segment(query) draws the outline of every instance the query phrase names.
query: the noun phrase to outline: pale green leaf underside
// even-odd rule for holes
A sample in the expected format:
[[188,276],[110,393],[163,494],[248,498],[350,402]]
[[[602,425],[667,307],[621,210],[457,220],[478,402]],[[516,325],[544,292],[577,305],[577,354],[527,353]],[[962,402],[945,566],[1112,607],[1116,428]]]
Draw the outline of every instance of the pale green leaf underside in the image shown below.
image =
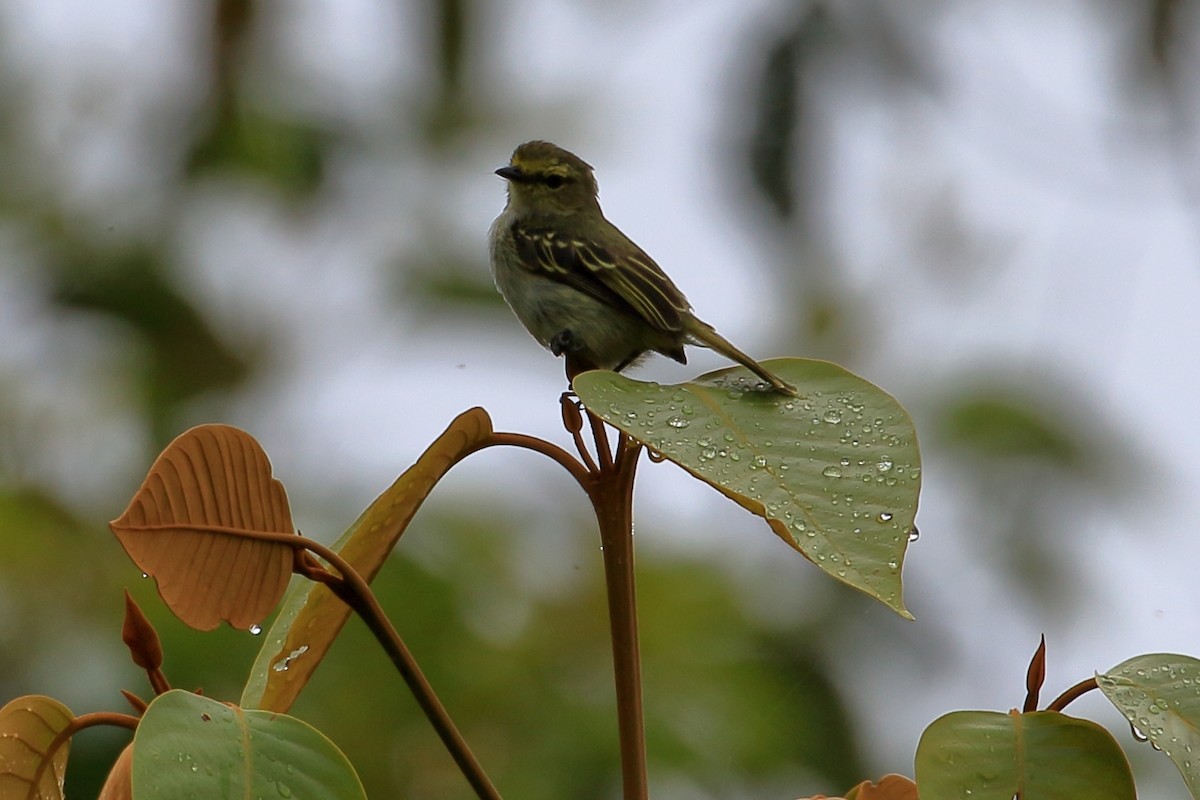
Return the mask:
[[1175,763],[1193,797],[1200,798],[1200,660],[1188,656],[1171,654],[1147,654],[1132,658],[1097,676],[1098,686],[1129,722]]
[[585,373],[576,378],[573,387],[588,409],[767,520],[773,531],[829,575],[874,597],[908,618],[902,597],[901,568],[917,508],[920,485],[920,456],[913,424],[906,411],[888,393],[833,363],[795,358],[771,360],[763,364],[800,390],[798,399],[758,389],[756,379],[741,367],[710,373],[688,383],[673,386],[635,381],[605,370]]
[[1136,795],[1129,766],[1118,744],[1104,728],[1092,722],[1049,711],[1027,713],[980,711],[960,711],[947,714],[930,724],[921,737],[915,759],[915,776],[921,800],[1011,800],[1015,796],[1045,800],[1135,800]]

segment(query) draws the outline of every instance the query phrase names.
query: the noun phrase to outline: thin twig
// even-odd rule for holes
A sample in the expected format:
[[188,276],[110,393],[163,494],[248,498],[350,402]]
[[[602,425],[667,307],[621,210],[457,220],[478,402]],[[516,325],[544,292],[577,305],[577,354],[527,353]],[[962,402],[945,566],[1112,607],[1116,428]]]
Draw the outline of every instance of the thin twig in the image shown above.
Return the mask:
[[580,485],[586,491],[592,480],[588,468],[563,448],[541,439],[523,434],[500,432],[493,432],[488,438],[477,446],[462,454],[463,459],[471,453],[493,446],[506,445],[523,448],[545,455],[558,463],[571,474]]
[[1088,692],[1099,688],[1094,677],[1081,681],[1068,689],[1047,706],[1047,710],[1061,712],[1073,701]]
[[613,457],[603,420],[590,411],[586,412],[592,429],[601,471],[611,470],[613,466]]
[[500,795],[485,773],[392,624],[365,580],[358,571],[337,553],[325,545],[297,534],[245,530],[220,526],[205,526],[205,530],[278,543],[310,551],[329,563],[337,572],[336,576],[301,559],[295,560],[294,565],[299,573],[325,585],[362,618],[394,664],[450,754],[481,800],[500,800]]
[[365,580],[354,568],[334,551],[316,542],[305,539],[303,546],[318,555],[340,573],[342,580],[326,582],[327,586],[362,618],[395,665],[445,746],[476,793],[481,800],[500,800],[500,794],[485,773],[417,664],[415,659],[405,645]]
[[68,725],[53,738],[47,747],[30,780],[30,786],[34,788],[38,787],[46,768],[52,761],[54,755],[73,735],[87,728],[103,725],[122,727],[135,731],[139,722],[139,717],[115,712],[94,712],[72,718]]

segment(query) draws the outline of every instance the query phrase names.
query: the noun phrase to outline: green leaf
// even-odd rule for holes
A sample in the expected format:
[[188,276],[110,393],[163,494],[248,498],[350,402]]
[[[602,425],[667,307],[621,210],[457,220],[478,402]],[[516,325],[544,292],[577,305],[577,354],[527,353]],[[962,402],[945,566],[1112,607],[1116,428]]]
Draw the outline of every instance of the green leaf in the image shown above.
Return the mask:
[[[279,612],[264,640],[241,698],[241,705],[283,712],[289,708],[329,650],[350,615],[350,609],[325,586],[294,575]],[[429,493],[452,466],[487,440],[492,432],[492,422],[483,408],[473,408],[457,416],[448,427],[396,481],[369,506],[331,548],[369,582],[374,579]]]
[[920,456],[912,420],[894,398],[865,380],[830,362],[804,359],[778,359],[764,363],[781,378],[800,388],[798,399],[759,389],[742,367],[713,372],[686,384],[671,386],[635,381],[605,370],[578,375],[572,386],[588,409],[768,521],[772,531],[829,575],[882,601],[903,616],[911,618],[902,601],[901,569],[917,507],[920,485]]
[[978,711],[957,711],[935,720],[923,733],[916,754],[916,780],[921,800],[1012,800],[1013,796],[1042,800],[1135,800],[1136,795],[1130,768],[1120,747],[1105,729],[1092,722],[1049,711],[1027,713]]
[[1132,658],[1097,676],[1098,686],[1118,710],[1159,749],[1172,760],[1180,771],[1192,797],[1200,797],[1200,710],[1200,659],[1172,654],[1147,654]]
[[153,700],[138,726],[134,741],[132,786],[137,800],[176,800],[183,797],[230,798],[234,797],[325,798],[353,800],[367,797],[349,761],[334,744],[308,724],[289,716],[262,711],[242,709],[180,690],[172,690]]

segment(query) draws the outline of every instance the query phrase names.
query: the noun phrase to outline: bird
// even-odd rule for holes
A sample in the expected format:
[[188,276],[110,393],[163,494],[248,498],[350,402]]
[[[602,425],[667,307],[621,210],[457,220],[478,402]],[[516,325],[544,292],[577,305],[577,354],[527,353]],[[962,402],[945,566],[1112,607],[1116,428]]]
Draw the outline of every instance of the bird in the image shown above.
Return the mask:
[[685,344],[707,347],[749,369],[773,391],[795,396],[797,390],[747,355],[693,313],[691,304],[656,262],[606,218],[598,200],[598,186],[592,166],[576,155],[550,142],[535,140],[518,145],[507,164],[494,172],[507,181],[507,203],[489,230],[490,267],[498,290],[526,330],[544,347],[565,358],[568,381],[587,369],[623,371],[654,351],[686,365]]

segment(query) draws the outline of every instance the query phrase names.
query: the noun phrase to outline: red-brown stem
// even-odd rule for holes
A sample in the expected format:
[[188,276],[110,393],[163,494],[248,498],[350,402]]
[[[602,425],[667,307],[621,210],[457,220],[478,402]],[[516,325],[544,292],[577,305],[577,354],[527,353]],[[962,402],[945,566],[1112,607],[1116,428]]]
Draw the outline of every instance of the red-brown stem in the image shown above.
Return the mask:
[[[600,470],[588,493],[596,513],[601,538],[613,653],[624,800],[646,800],[648,792],[643,706],[640,667],[640,651],[637,622],[632,519],[632,498],[634,478],[641,447],[632,443],[622,434],[619,438],[615,460],[608,460],[608,466]],[[594,428],[603,427],[603,422],[589,412],[589,418]],[[595,432],[597,440],[607,446],[607,437],[601,432]],[[602,463],[606,460],[601,450]]]
[[56,751],[61,747],[75,734],[87,728],[102,725],[109,725],[123,727],[135,731],[139,722],[139,717],[113,712],[95,712],[74,717],[63,730],[58,733],[48,746],[30,781],[31,790],[35,790],[39,785],[46,768],[51,762]]
[[1072,702],[1079,697],[1088,692],[1097,689],[1098,685],[1095,678],[1088,678],[1078,683],[1067,690],[1047,706],[1047,710],[1061,712]]
[[591,474],[588,469],[563,448],[541,439],[523,434],[500,432],[493,432],[488,439],[472,449],[462,454],[461,459],[473,452],[496,445],[506,445],[524,448],[545,455],[560,464],[580,485],[586,492],[591,482]]
[[361,575],[334,551],[316,542],[305,540],[304,546],[325,560],[340,573],[342,580],[326,584],[362,618],[394,664],[445,746],[477,795],[482,800],[500,800],[500,794],[484,771],[443,706],[366,582]]
[[594,440],[600,465],[599,473],[603,474],[604,472],[612,470],[614,466],[613,457],[610,447],[605,426],[602,420],[590,411],[587,411],[587,417],[592,428]]
[[340,577],[331,574],[323,575],[314,569],[293,565],[302,575],[322,582],[362,618],[394,664],[450,754],[481,800],[500,800],[500,795],[488,778],[395,629],[365,580],[355,569],[336,552],[320,543],[297,534],[246,530],[219,526],[206,526],[206,530],[277,543],[307,550],[322,558],[336,570]]

